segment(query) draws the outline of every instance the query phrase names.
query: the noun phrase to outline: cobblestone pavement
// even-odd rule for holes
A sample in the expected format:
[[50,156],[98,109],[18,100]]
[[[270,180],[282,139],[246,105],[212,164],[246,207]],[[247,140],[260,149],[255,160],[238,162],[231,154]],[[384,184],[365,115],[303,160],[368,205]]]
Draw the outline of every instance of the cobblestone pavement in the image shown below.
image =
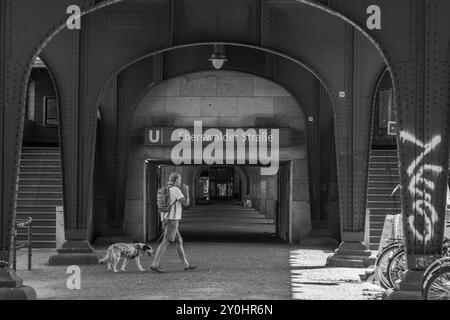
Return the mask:
[[[26,271],[26,250],[19,251],[17,272],[27,285],[34,287],[38,295],[38,299],[192,299],[296,299],[345,300],[349,299],[366,300],[381,299],[382,289],[372,284],[360,281],[359,276],[365,269],[335,268],[324,267],[327,256],[332,253],[332,249],[312,249],[275,241],[262,243],[186,242],[185,247],[188,257],[198,268],[192,272],[184,272],[174,247],[169,248],[161,264],[168,273],[156,274],[151,271],[139,272],[132,260],[128,265],[127,272],[123,273],[108,272],[105,265],[95,265],[81,266],[81,290],[69,290],[66,286],[67,275],[65,266],[48,266],[48,258],[56,251],[52,250],[36,249],[33,253],[33,270]],[[152,257],[145,257],[141,259],[144,269],[149,269]],[[106,247],[96,249],[98,254],[103,255],[106,251]]]

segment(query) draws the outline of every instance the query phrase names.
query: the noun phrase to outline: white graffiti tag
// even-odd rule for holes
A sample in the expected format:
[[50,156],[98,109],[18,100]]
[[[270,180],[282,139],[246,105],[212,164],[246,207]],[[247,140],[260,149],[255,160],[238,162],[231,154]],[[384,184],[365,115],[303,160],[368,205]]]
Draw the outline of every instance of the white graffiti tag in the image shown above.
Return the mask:
[[441,136],[438,135],[432,138],[430,142],[426,144],[417,139],[410,133],[403,131],[399,134],[403,142],[410,142],[424,149],[421,153],[409,166],[407,170],[410,180],[408,187],[408,190],[415,200],[412,206],[413,210],[418,213],[423,220],[423,230],[418,230],[416,225],[415,216],[413,213],[408,218],[410,230],[414,233],[416,240],[427,242],[431,240],[432,236],[432,230],[439,219],[435,209],[431,202],[431,194],[428,192],[435,190],[435,183],[423,177],[425,170],[439,175],[443,170],[441,166],[422,163],[425,156],[435,149],[441,142]]

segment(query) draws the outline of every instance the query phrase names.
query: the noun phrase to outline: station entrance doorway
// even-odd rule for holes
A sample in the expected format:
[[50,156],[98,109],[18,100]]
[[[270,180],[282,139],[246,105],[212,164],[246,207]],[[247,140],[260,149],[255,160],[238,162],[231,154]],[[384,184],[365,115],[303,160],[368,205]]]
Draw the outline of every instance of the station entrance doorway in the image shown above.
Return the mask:
[[176,166],[168,162],[146,160],[145,165],[146,176],[144,192],[145,196],[145,217],[146,241],[151,241],[157,238],[161,233],[161,223],[156,203],[157,189],[167,185],[168,176],[175,171],[181,174],[183,183],[189,186],[190,192],[190,207],[184,207],[180,227],[183,238],[190,241],[267,242],[289,240],[290,210],[290,186],[291,182],[290,169],[290,162],[286,162],[280,169],[278,174],[271,176],[259,176],[260,167],[235,165],[224,166],[184,165]]

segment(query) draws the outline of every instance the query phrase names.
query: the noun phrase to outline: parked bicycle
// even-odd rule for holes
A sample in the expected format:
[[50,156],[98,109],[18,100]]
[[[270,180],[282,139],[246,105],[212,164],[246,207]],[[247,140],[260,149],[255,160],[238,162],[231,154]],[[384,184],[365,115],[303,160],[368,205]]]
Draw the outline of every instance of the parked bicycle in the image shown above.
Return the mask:
[[378,255],[375,262],[375,276],[378,280],[380,284],[384,289],[388,289],[394,286],[389,277],[388,278],[389,263],[394,255],[399,251],[404,250],[404,244],[401,238],[393,238],[388,240],[388,244],[382,250]]
[[[450,300],[450,239],[444,238],[442,253],[442,258],[437,260],[428,267],[424,273],[422,284],[422,295],[424,300]],[[450,224],[446,226],[450,228]]]
[[[375,263],[375,277],[383,288],[386,289],[392,288],[395,285],[391,281],[388,274],[389,269],[388,267],[390,262],[396,253],[404,249],[404,243],[402,238],[398,237],[398,232],[394,232],[394,235],[397,235],[397,238],[391,238],[387,240],[387,244],[381,251],[377,256]],[[397,185],[390,195],[393,198],[400,189],[400,185]]]
[[404,243],[401,248],[393,254],[387,266],[387,277],[390,287],[391,288],[395,287],[396,283],[401,280],[402,275],[408,270],[407,267],[406,251]]
[[[375,274],[381,286],[385,289],[393,288],[407,270],[407,264],[405,244],[401,238],[388,239],[388,244],[380,253],[377,257],[375,264]],[[438,259],[428,267],[424,273],[422,283],[422,295],[425,300],[450,300],[450,239],[444,237],[442,251],[442,258]],[[446,228],[450,228],[450,222],[446,224]],[[397,188],[392,192],[391,196],[396,192]]]

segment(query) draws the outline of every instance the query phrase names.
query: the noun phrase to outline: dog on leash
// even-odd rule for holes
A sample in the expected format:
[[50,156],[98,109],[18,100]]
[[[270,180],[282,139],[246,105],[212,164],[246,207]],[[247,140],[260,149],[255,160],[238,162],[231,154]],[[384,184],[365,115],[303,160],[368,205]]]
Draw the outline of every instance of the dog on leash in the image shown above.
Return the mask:
[[105,257],[99,260],[100,265],[107,262],[109,271],[118,272],[117,265],[122,257],[125,258],[121,267],[121,271],[125,272],[126,265],[129,260],[135,260],[137,266],[140,271],[145,271],[142,267],[140,263],[140,255],[146,255],[151,256],[154,252],[151,246],[147,244],[143,243],[134,243],[130,244],[124,243],[118,243],[111,245],[108,249]]

